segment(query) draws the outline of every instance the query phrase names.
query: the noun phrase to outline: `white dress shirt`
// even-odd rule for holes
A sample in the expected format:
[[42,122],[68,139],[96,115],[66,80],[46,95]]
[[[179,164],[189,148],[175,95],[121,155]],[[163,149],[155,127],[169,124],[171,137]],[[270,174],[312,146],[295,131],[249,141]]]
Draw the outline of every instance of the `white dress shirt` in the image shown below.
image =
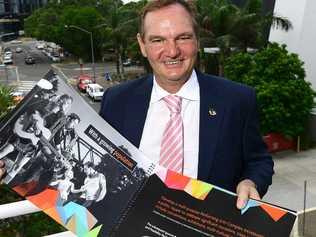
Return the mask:
[[[192,178],[197,178],[198,170],[199,133],[200,101],[200,92],[196,72],[194,71],[189,79],[175,95],[182,97],[182,106],[181,115],[183,120],[184,134],[184,165],[183,174]],[[166,125],[170,117],[170,112],[162,98],[170,94],[159,86],[154,77],[150,102],[139,148],[145,155],[155,163],[159,163],[160,155],[160,146],[165,128]]]

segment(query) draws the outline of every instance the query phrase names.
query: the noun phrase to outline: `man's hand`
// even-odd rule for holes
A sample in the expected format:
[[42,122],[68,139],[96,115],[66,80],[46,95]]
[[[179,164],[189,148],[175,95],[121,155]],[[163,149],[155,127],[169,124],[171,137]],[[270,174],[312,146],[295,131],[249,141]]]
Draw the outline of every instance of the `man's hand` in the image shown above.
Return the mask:
[[260,197],[257,190],[256,191],[256,186],[254,182],[249,179],[244,179],[246,180],[242,180],[238,185],[236,191],[238,197],[237,200],[237,208],[240,209],[244,208],[247,203],[249,198],[260,200]]
[[3,174],[4,176],[5,171],[4,167],[4,163],[1,159],[0,162],[0,185],[2,183],[1,181],[2,179]]

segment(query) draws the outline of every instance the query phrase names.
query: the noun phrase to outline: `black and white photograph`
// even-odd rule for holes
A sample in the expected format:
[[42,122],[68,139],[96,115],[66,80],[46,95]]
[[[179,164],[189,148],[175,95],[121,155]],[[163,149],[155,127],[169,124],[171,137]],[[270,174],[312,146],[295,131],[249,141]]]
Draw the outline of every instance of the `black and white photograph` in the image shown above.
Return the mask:
[[134,195],[152,173],[155,166],[132,145],[101,118],[95,116],[95,111],[72,89],[51,70],[31,91],[17,107],[0,123],[0,159],[5,162],[8,171],[3,181],[12,187],[24,184],[32,184],[26,196],[37,194],[48,188],[53,188],[58,190],[61,202],[65,205],[69,202],[75,202],[85,207],[98,219],[99,223],[109,227],[114,227],[122,214],[129,204]]

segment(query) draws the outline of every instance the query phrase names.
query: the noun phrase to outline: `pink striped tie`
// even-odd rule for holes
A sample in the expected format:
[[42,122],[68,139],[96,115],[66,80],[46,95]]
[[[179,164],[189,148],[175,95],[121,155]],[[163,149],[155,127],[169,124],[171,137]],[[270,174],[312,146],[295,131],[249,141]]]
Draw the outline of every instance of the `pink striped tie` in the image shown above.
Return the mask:
[[181,114],[181,106],[182,98],[178,96],[173,95],[169,95],[163,98],[163,99],[167,106],[170,111],[170,118],[167,124],[163,134],[161,145],[160,155],[160,159],[159,164],[163,166],[168,169],[172,170],[179,173],[183,173],[183,124]]

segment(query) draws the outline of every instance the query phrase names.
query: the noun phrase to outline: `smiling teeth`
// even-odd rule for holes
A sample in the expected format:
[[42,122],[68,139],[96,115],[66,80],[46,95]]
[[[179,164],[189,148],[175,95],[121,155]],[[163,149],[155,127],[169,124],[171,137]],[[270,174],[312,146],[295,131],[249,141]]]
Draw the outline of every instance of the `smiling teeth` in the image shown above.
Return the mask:
[[180,63],[180,61],[178,60],[176,61],[171,61],[165,62],[165,64],[170,65],[172,65]]

